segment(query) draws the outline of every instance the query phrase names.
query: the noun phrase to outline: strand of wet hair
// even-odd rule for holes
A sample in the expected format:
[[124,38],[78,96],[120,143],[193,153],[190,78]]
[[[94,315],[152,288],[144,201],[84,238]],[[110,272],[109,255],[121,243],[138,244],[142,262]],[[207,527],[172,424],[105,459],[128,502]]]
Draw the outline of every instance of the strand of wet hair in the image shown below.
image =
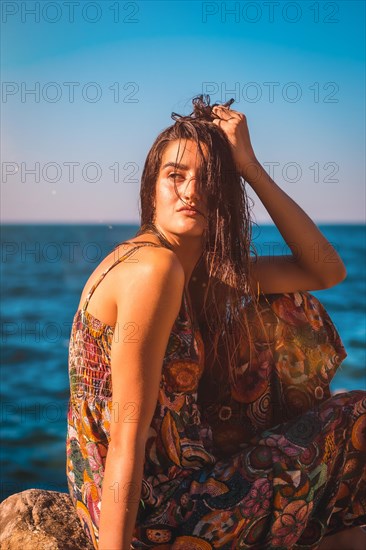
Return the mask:
[[[171,118],[176,121],[188,121],[200,119],[210,121],[218,117],[212,113],[213,107],[221,105],[220,103],[215,103],[210,106],[210,96],[207,94],[201,94],[191,99],[194,106],[194,110],[188,115],[182,115],[175,112],[171,112]],[[221,106],[228,108],[233,104],[236,99],[232,98],[225,103]]]

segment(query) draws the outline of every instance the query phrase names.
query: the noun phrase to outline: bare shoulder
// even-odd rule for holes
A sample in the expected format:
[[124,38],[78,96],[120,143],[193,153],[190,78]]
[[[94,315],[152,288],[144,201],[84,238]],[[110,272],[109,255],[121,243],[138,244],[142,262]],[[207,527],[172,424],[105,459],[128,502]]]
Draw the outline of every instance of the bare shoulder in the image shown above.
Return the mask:
[[138,250],[138,254],[128,257],[136,261],[123,267],[128,268],[115,273],[115,285],[111,279],[110,283],[116,305],[118,310],[130,311],[137,315],[140,310],[142,318],[145,315],[149,316],[157,307],[160,311],[160,319],[166,315],[175,317],[178,313],[182,298],[185,281],[185,276],[183,268],[178,258],[174,252],[164,248],[146,247]]
[[128,296],[139,291],[144,294],[145,287],[149,288],[151,293],[156,294],[162,292],[164,285],[168,285],[172,292],[181,296],[183,290],[185,277],[183,268],[176,254],[167,248],[160,246],[140,246],[136,249],[137,242],[132,245],[122,245],[110,253],[98,266],[89,278],[85,286],[80,300],[79,307],[83,304],[89,291],[105,272],[108,271],[107,275],[102,279],[95,290],[88,308],[93,315],[107,324],[112,325],[116,322],[118,308],[128,300]]
[[[122,261],[115,267],[113,276],[114,282],[123,283],[124,288],[127,288],[138,280],[149,279],[174,278],[178,278],[178,282],[184,282],[184,270],[177,256],[173,251],[161,246],[157,247],[153,246],[142,246],[132,251],[128,257]],[[126,254],[124,249],[123,254]],[[117,254],[121,253],[117,251]]]

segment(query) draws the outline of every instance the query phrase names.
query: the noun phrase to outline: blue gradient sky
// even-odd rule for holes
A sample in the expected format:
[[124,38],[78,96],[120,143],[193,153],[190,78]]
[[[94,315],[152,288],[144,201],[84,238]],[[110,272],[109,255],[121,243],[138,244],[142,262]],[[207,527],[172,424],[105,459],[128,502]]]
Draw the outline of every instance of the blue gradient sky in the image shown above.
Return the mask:
[[[139,184],[145,157],[157,134],[172,123],[171,112],[190,113],[192,96],[211,91],[212,102],[236,98],[233,108],[246,114],[253,146],[258,159],[270,170],[268,163],[277,163],[271,177],[317,222],[365,221],[365,28],[365,1],[316,2],[304,0],[293,2],[256,2],[147,1],[129,2],[104,0],[97,2],[74,2],[74,14],[65,2],[2,2],[2,157],[2,222],[56,222],[139,223]],[[254,216],[257,222],[272,222],[254,191],[248,193],[255,201]],[[39,178],[26,171],[39,163]],[[74,101],[70,100],[68,82],[74,82]],[[39,85],[37,96],[24,92]],[[74,178],[70,177],[70,163],[75,163]],[[272,98],[269,83],[275,83]],[[299,101],[292,101],[297,92]],[[101,97],[94,101],[96,91]]]

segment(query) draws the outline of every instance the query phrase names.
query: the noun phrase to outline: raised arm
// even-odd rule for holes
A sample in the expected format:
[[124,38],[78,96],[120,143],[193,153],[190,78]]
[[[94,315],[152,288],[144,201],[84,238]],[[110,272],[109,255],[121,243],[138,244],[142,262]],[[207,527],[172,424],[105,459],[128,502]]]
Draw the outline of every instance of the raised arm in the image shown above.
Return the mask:
[[124,550],[129,549],[137,516],[142,482],[145,447],[149,427],[156,407],[161,376],[163,360],[172,326],[179,313],[184,285],[184,271],[176,255],[167,249],[144,248],[144,253],[139,252],[136,264],[128,263],[129,275],[127,285],[125,273],[123,285],[115,291],[118,313],[111,353],[112,389],[112,407],[110,431],[111,438],[108,449],[102,489],[101,513],[99,531],[99,550]]
[[288,255],[279,255],[259,256],[251,265],[251,283],[256,290],[258,282],[262,292],[269,293],[294,292],[298,290],[316,290],[331,287],[341,282],[346,276],[346,267],[335,249],[301,207],[282,190],[267,173],[255,156],[251,143],[245,115],[239,112],[220,107],[214,107],[214,112],[220,117],[212,121],[224,130],[230,142],[238,171],[252,187],[264,205],[292,253]]

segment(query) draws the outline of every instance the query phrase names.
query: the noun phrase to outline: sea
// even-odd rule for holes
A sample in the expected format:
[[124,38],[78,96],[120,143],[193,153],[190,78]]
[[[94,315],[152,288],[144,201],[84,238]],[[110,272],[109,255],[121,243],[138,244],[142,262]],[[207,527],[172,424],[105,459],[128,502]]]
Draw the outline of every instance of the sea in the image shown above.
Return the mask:
[[[140,226],[107,224],[89,225],[41,225],[1,225],[1,394],[1,479],[0,494],[1,500],[12,494],[31,488],[36,488],[67,492],[66,475],[66,418],[69,395],[68,362],[68,348],[71,325],[84,284],[99,262],[120,242],[132,238]],[[326,225],[318,224],[320,231],[336,249],[346,265],[347,277],[343,282],[329,289],[310,292],[318,298],[326,309],[339,333],[348,355],[338,369],[331,383],[331,392],[366,388],[366,229],[364,225],[350,224]],[[287,254],[291,253],[275,225],[254,225],[252,233],[253,243],[258,254]]]

